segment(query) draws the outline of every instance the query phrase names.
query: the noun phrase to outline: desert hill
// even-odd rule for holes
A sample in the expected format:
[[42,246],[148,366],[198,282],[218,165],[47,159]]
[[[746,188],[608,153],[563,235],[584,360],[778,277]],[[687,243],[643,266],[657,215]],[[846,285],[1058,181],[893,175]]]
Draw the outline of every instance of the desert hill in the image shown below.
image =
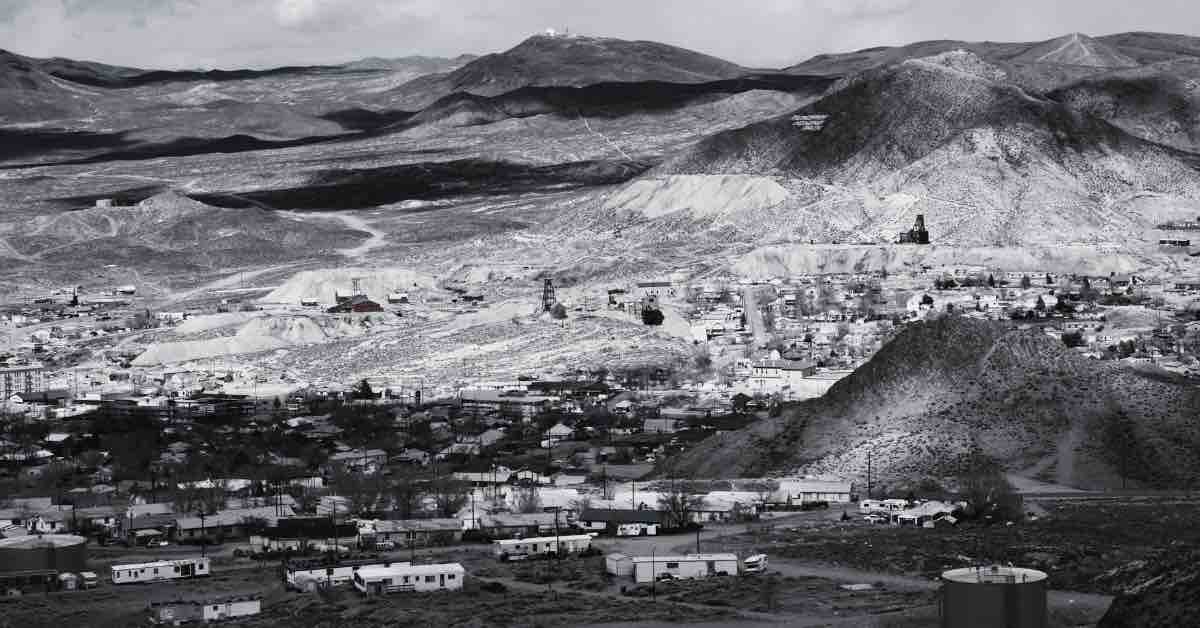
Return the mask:
[[1162,626],[1180,626],[1192,623],[1200,614],[1200,552],[1175,540],[1170,549],[1161,553],[1155,560],[1134,562],[1126,568],[1119,570],[1119,575],[1131,583],[1116,597],[1107,612],[1098,624],[1099,628],[1148,628]]
[[1073,109],[1108,121],[1131,134],[1151,141],[1194,152],[1200,149],[1200,58],[1184,58],[1099,74],[1065,86],[1050,93],[1049,97],[1064,103]]
[[[914,213],[924,213],[942,244],[967,245],[1062,244],[1066,241],[1107,241],[1153,228],[1122,208],[1134,195],[1150,192],[1190,199],[1200,198],[1200,182],[1194,155],[1140,139],[1108,122],[1030,92],[1008,80],[1008,72],[970,52],[957,50],[867,71],[839,82],[823,97],[790,114],[710,136],[651,171],[643,179],[659,182],[655,210],[693,206],[696,186],[688,177],[744,174],[790,190],[787,199],[768,209],[774,221],[771,237],[798,240],[877,242],[890,239],[911,225]],[[763,211],[724,217],[726,223],[762,225]],[[651,209],[648,204],[624,202],[613,208],[637,212]],[[819,121],[805,130],[792,123],[796,114]]]
[[838,383],[822,398],[797,404],[780,418],[763,421],[738,432],[713,437],[673,462],[676,471],[706,477],[799,471],[865,476],[868,454],[872,457],[876,477],[892,480],[955,476],[966,453],[976,446],[1014,472],[1022,472],[1067,485],[1090,487],[1119,485],[1122,469],[1131,485],[1179,488],[1200,479],[1200,389],[1183,381],[1141,373],[1112,362],[1099,362],[1078,356],[1038,330],[1016,330],[1003,325],[949,317],[908,327],[865,365]]
[[421,77],[386,94],[391,107],[410,110],[420,109],[452,93],[463,92],[483,96],[494,96],[528,86],[582,86],[596,83],[658,81],[676,83],[698,83],[738,77],[750,71],[735,64],[693,51],[655,42],[578,36],[535,35],[506,51],[482,56],[452,72]]
[[9,241],[22,255],[49,260],[80,256],[98,263],[147,263],[164,262],[171,265],[211,267],[236,263],[265,262],[306,258],[341,247],[352,247],[369,235],[345,228],[294,220],[257,208],[227,209],[210,206],[174,192],[163,192],[130,207],[97,207],[39,217],[22,227]]

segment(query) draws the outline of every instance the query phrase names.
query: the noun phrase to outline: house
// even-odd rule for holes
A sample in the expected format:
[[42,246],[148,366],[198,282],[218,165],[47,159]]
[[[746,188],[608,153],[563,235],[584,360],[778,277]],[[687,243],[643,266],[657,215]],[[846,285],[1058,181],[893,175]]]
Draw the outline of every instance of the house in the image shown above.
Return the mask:
[[494,555],[502,560],[515,555],[529,555],[575,553],[585,551],[591,547],[592,536],[585,534],[580,535],[560,535],[545,537],[506,539],[493,541],[493,547]]
[[777,360],[764,360],[753,364],[750,382],[754,387],[764,389],[776,389],[798,384],[803,378],[811,376],[816,373],[816,365],[809,361],[804,360],[796,361],[775,359]]
[[661,556],[639,556],[630,558],[631,570],[635,583],[649,583],[666,574],[675,579],[696,579],[719,575],[737,575],[739,571],[739,560],[735,554],[714,554],[665,555]]
[[338,545],[352,545],[358,538],[358,526],[353,522],[339,521],[327,516],[281,518],[257,534],[252,534],[249,539],[250,545],[258,551],[281,551],[286,550],[301,551],[312,542],[328,542]]
[[679,428],[679,423],[678,419],[672,418],[655,418],[651,417],[643,420],[643,432],[650,433],[668,434],[675,433]]
[[433,518],[431,519],[384,520],[359,520],[358,527],[360,543],[364,548],[368,548],[375,542],[390,541],[400,548],[438,546],[457,544],[462,541],[463,523],[457,518]]
[[840,480],[824,480],[804,478],[785,478],[771,480],[779,483],[779,487],[772,497],[773,502],[795,505],[811,502],[846,503],[851,502],[852,483]]
[[368,475],[373,475],[384,467],[387,461],[387,453],[380,449],[356,449],[330,454],[326,467],[330,470],[340,467]]
[[570,439],[574,432],[574,430],[560,422],[556,424],[547,430],[544,435],[544,442],[555,443]]
[[555,533],[556,527],[560,531],[565,530],[567,523],[565,518],[554,513],[499,513],[488,515],[480,515],[477,520],[479,529],[485,534],[493,538],[521,538],[535,536],[541,533]]
[[582,485],[587,483],[589,475],[588,471],[584,469],[565,469],[553,475],[552,480],[553,485],[561,487]]
[[405,562],[381,566],[369,566],[358,569],[353,576],[353,584],[360,593],[367,595],[381,595],[385,593],[448,590],[462,590],[466,572],[460,563],[417,565]]
[[662,512],[656,510],[642,509],[603,509],[591,508],[583,511],[576,518],[576,525],[585,530],[617,534],[621,526],[632,524],[657,527],[663,524],[664,516]]
[[289,505],[280,508],[270,507],[222,510],[213,514],[202,517],[197,516],[177,517],[175,523],[177,538],[184,539],[200,538],[205,536],[222,537],[245,537],[252,526],[262,522],[269,526],[274,525],[280,518],[296,516],[294,511]]
[[669,281],[652,281],[638,282],[634,293],[636,297],[643,299],[650,299],[652,300],[666,296],[675,296],[675,289],[673,284]]

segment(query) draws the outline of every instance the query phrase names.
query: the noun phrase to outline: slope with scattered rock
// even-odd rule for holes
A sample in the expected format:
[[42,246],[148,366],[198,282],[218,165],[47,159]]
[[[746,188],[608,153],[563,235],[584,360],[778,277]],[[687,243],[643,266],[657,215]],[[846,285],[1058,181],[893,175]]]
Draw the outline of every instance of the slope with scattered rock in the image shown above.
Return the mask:
[[1161,378],[1079,356],[1037,329],[1021,330],[1004,325],[954,317],[911,325],[851,375],[835,384],[824,397],[791,406],[781,418],[764,420],[738,432],[712,437],[672,462],[675,471],[700,477],[796,472],[865,477],[869,457],[877,479],[953,478],[976,447],[1015,472],[1050,456],[1056,461],[1045,474],[1060,484],[1085,488],[1119,485],[1122,471],[1131,486],[1181,487],[1200,479],[1200,427],[1194,418],[1200,410],[1200,389],[1180,379]]

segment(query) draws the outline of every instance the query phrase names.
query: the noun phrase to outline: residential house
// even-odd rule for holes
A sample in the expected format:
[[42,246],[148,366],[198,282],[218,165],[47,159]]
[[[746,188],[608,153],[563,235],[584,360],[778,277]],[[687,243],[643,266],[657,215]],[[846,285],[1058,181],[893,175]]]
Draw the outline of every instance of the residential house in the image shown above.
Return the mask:
[[377,541],[391,541],[401,548],[451,545],[461,542],[465,524],[457,518],[433,518],[431,519],[384,520],[358,520],[358,530],[361,546],[366,547]]
[[262,522],[269,526],[275,524],[280,518],[296,516],[292,507],[285,506],[280,508],[268,507],[222,510],[204,517],[196,516],[177,517],[175,523],[178,539],[189,539],[207,536],[238,538],[247,536],[250,526]]
[[631,524],[652,525],[660,526],[664,524],[664,513],[656,510],[646,509],[618,509],[590,508],[580,513],[576,518],[576,524],[585,530],[606,532],[612,534],[616,534],[619,526]]

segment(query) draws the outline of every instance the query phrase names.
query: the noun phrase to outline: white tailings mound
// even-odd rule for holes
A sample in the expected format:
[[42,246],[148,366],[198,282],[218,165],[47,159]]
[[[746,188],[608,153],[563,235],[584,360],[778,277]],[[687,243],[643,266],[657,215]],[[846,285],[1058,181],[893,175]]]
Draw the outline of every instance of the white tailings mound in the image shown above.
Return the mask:
[[204,340],[158,343],[151,346],[133,361],[134,366],[146,366],[181,362],[230,355],[262,352],[302,345],[321,343],[342,338],[358,336],[366,333],[367,329],[358,325],[347,323],[335,317],[289,316],[256,318],[245,324],[234,336]]
[[385,302],[387,295],[395,291],[406,292],[415,288],[428,289],[435,287],[435,279],[431,275],[403,268],[339,268],[298,272],[260,301],[270,303],[298,303],[303,298],[317,298],[319,302],[331,305],[335,303],[335,290],[348,295],[352,290],[354,278],[361,278],[361,290],[370,298],[381,303]]
[[173,329],[176,334],[183,336],[202,333],[221,328],[242,324],[262,314],[255,312],[231,312],[192,317],[182,322]]
[[919,269],[922,264],[935,267],[954,266],[975,266],[1015,271],[1045,271],[1085,273],[1095,275],[1137,271],[1143,266],[1134,256],[1083,246],[1066,246],[1054,248],[951,247],[894,245],[886,246],[818,245],[771,246],[759,248],[736,261],[732,269],[741,276],[760,278],[780,277],[810,273],[849,273],[885,270],[893,273]]
[[695,216],[718,216],[771,207],[784,202],[788,196],[787,190],[770,177],[746,175],[669,175],[641,179],[631,183],[612,195],[605,203],[606,209],[636,211],[652,218],[683,211],[689,212]]

